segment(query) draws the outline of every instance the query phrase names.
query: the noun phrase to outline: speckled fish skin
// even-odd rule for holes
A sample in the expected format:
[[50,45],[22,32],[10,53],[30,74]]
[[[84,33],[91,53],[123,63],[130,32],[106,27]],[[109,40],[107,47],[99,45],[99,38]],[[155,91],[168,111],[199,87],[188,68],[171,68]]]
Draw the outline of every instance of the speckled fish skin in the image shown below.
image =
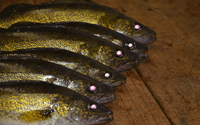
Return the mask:
[[109,86],[89,77],[81,74],[65,67],[52,63],[45,61],[33,59],[0,59],[0,81],[2,82],[17,81],[29,80],[36,81],[42,81],[66,87],[75,91],[82,95],[86,96],[92,100],[93,100],[99,103],[106,103],[114,100],[115,98],[115,94],[114,96],[115,89]]
[[[40,121],[47,120],[52,116],[55,111],[63,118],[67,121],[71,121],[71,123],[77,123],[82,125],[93,124],[101,124],[106,123],[112,120],[114,118],[110,115],[114,113],[110,109],[87,98],[71,90],[64,87],[59,86],[43,82],[33,82],[31,81],[18,82],[14,82],[1,83],[0,90],[0,106],[1,104],[0,113],[0,121],[5,119],[11,121],[26,123],[32,123]],[[96,111],[95,109],[91,109],[91,105],[97,105]]]
[[44,23],[46,24],[40,23],[24,22],[21,22],[14,24],[9,27],[9,29],[24,29],[40,27],[62,27],[70,29],[74,29],[88,33],[89,33],[102,38],[102,39],[106,39],[109,42],[111,42],[128,50],[132,52],[134,52],[138,54],[140,53],[148,50],[148,48],[147,46],[136,41],[126,36],[108,28],[97,25],[87,23],[77,22],[70,22],[52,23]]
[[[7,28],[11,26],[13,24],[19,22],[28,22],[45,23],[66,22],[70,21],[79,22],[83,22],[87,23],[100,25],[109,28],[125,35],[132,38],[137,41],[144,44],[148,44],[156,40],[156,33],[147,27],[138,22],[131,18],[111,8],[101,5],[97,4],[77,3],[56,3],[52,4],[34,5],[25,4],[21,4],[11,5],[3,10],[0,14],[0,27],[3,28]],[[136,29],[135,30],[135,26],[138,27],[138,24],[140,28]]]
[[38,59],[61,65],[71,69],[80,73],[84,75],[86,75],[99,81],[110,86],[115,87],[124,84],[126,80],[126,77],[120,73],[113,69],[98,62],[80,54],[71,52],[66,50],[54,49],[42,48],[44,49],[24,50],[15,51],[8,53],[0,54],[0,59]]
[[[40,27],[38,28],[33,28],[17,30],[18,29],[6,29],[0,30],[0,51],[13,51],[22,49],[47,48],[54,48],[68,50],[77,53],[79,53],[97,61],[118,71],[124,71],[129,70],[135,67],[135,66],[140,63],[135,59],[139,58],[138,54],[131,52],[126,50],[121,47],[106,41],[96,36],[70,29],[66,31],[66,28],[58,27],[60,28],[44,27]],[[120,52],[121,55],[117,55],[117,52]]]

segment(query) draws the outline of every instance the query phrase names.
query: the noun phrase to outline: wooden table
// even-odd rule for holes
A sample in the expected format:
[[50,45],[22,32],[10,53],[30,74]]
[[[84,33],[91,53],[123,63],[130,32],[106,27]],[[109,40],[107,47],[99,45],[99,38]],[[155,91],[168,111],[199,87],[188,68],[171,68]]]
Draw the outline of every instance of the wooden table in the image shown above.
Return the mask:
[[[138,21],[157,32],[157,40],[149,45],[149,49],[147,53],[150,56],[146,62],[140,64],[137,68],[123,74],[127,75],[127,82],[123,85],[116,88],[117,90],[116,94],[117,96],[116,100],[108,104],[107,106],[114,111],[114,120],[107,125],[168,125],[172,124],[179,125],[200,125],[200,1],[198,0],[119,0],[93,0],[97,3],[111,7]],[[10,4],[19,3],[26,3],[37,4],[52,0],[18,0],[10,2],[8,0],[4,0],[1,5],[1,10]]]

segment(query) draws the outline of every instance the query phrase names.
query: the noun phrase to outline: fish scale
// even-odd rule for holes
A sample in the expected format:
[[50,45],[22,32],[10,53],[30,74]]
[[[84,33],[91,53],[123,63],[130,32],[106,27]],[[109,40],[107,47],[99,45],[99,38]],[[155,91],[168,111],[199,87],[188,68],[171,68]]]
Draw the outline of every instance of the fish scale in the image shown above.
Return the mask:
[[26,29],[40,27],[55,27],[53,28],[61,27],[69,29],[74,29],[91,34],[95,35],[96,36],[103,38],[101,39],[105,39],[109,42],[111,42],[128,50],[132,52],[138,53],[149,50],[147,46],[136,41],[122,34],[116,32],[108,28],[103,27],[98,25],[88,24],[90,23],[75,22],[71,22],[53,23],[44,23],[46,24],[38,23],[24,22],[20,22],[15,24],[14,24],[9,27],[9,29],[15,29],[19,30],[22,29]]
[[[3,10],[0,14],[0,27],[3,28],[7,28],[11,26],[13,24],[20,22],[25,22],[46,23],[67,22],[71,21],[72,22],[81,22],[99,25],[106,27],[130,37],[139,42],[146,44],[153,42],[156,38],[156,33],[147,27],[138,22],[131,18],[111,8],[97,4],[69,3],[48,3],[50,4],[35,5],[25,4],[21,4],[11,5]],[[140,29],[135,29],[134,27],[136,26],[140,26]]]
[[[77,92],[82,95],[86,96],[92,100],[96,101],[100,103],[105,103],[113,100],[116,97],[112,94],[115,92],[115,89],[109,86],[87,76],[85,76],[77,72],[59,65],[52,63],[44,61],[31,59],[0,59],[0,81],[2,82],[17,81],[42,81],[47,82],[61,86],[63,86],[73,90]],[[90,89],[91,86],[95,86],[97,88],[94,91]]]
[[[0,90],[0,117],[1,115],[0,121],[5,123],[6,121],[9,122],[25,124],[41,122],[47,120],[51,119],[52,115],[56,113],[62,118],[71,123],[86,124],[97,124],[106,123],[112,120],[112,111],[106,107],[102,105],[98,104],[91,100],[83,96],[82,96],[75,92],[64,87],[58,86],[51,84],[43,82],[23,81],[25,82],[11,82],[1,83]],[[93,104],[97,106],[97,108],[95,111],[91,110],[89,106]],[[100,120],[103,118],[105,121]],[[79,112],[80,110],[81,114]]]
[[[76,71],[84,75],[86,75],[104,83],[108,85],[113,87],[121,85],[124,83],[125,83],[126,77],[120,73],[111,68],[100,63],[87,57],[80,54],[74,53],[69,51],[57,49],[46,49],[42,48],[44,49],[27,50],[21,51],[23,50],[0,54],[0,59],[38,59],[54,63],[61,65]],[[23,70],[20,65],[18,65],[14,68],[18,68],[18,71]],[[109,76],[107,77],[105,76],[106,72]]]
[[[129,70],[139,63],[135,60],[139,57],[137,53],[133,53],[123,48],[112,43],[106,41],[96,36],[90,35],[89,34],[70,29],[66,30],[65,28],[39,27],[41,28],[20,29],[22,30],[12,29],[1,29],[0,32],[0,51],[13,51],[23,49],[49,48],[54,48],[67,50],[84,55],[114,69],[121,71]],[[122,54],[120,55],[116,55],[117,50],[122,52]],[[128,63],[127,65],[126,67],[126,63]]]

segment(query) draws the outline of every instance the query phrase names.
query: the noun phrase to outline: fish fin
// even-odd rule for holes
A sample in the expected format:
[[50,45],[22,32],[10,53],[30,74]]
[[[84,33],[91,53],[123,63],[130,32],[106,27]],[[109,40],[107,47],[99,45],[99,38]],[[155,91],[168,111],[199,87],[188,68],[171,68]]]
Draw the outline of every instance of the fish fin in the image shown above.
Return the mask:
[[85,3],[92,4],[96,4],[98,3],[91,1],[93,0],[55,0],[54,2],[42,3],[43,4],[50,4],[63,3]]
[[53,110],[51,109],[49,110],[38,110],[28,111],[21,114],[19,118],[22,122],[28,123],[39,122],[37,121],[47,120],[51,118],[53,114]]

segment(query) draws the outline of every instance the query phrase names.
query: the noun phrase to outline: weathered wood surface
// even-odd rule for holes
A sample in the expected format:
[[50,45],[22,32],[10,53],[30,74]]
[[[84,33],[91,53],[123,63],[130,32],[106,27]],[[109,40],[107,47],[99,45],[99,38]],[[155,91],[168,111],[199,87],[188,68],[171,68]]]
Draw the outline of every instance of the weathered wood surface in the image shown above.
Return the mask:
[[[141,63],[137,68],[125,73],[127,77],[127,81],[124,85],[117,88],[117,96],[116,100],[106,105],[114,111],[114,120],[108,125],[166,125],[172,124],[181,125],[198,125],[200,122],[200,48],[200,1],[196,0],[145,0],[140,1],[136,0],[93,0],[97,3],[111,7],[133,18],[157,32],[157,40],[149,45],[149,51],[146,53],[150,56],[145,63]],[[54,0],[4,0],[1,4],[0,10],[11,4],[18,3],[26,3],[37,4]]]
[[[101,4],[110,6],[120,11],[142,23],[148,26],[157,32],[158,39],[153,43],[149,45],[149,50],[148,52],[149,58],[146,63],[141,64],[137,69],[139,71],[144,82],[148,87],[161,107],[172,124],[189,125],[198,125],[200,122],[200,53],[200,1],[196,0],[170,0],[166,1],[154,0],[144,0],[139,2],[135,0],[130,1],[114,0],[108,2],[101,0],[96,0]],[[135,84],[133,81],[132,83],[126,83],[125,88],[129,84],[129,88],[131,88],[130,84]],[[135,119],[133,117],[133,122]],[[132,113],[130,116],[132,117]]]

